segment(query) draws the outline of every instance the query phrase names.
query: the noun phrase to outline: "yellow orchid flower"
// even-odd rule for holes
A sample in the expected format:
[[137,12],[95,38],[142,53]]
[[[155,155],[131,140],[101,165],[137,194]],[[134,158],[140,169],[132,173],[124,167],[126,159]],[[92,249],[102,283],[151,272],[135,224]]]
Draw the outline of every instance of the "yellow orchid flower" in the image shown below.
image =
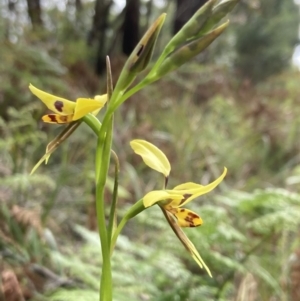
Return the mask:
[[[176,218],[177,222],[180,227],[195,227],[202,224],[202,219],[194,212],[181,207],[183,206],[199,196],[207,193],[214,189],[223,179],[228,169],[224,168],[224,171],[220,177],[210,184],[205,186],[191,182],[178,185],[171,190],[155,190],[148,193],[143,197],[144,206],[147,208],[155,204],[159,204],[163,208],[172,214]],[[167,180],[171,169],[170,164],[164,153],[152,144],[144,140],[133,140],[130,144],[134,151],[141,156],[146,165],[155,170],[163,174]]]
[[59,97],[50,94],[38,89],[31,84],[30,83],[29,88],[33,94],[37,96],[48,108],[58,114],[48,114],[43,116],[42,119],[44,122],[49,123],[62,124],[69,123],[69,125],[53,140],[47,145],[45,154],[32,169],[31,174],[33,174],[36,170],[43,162],[47,163],[51,155],[59,146],[62,143],[74,132],[81,122],[79,119],[91,112],[93,115],[97,115],[100,110],[105,104],[107,100],[107,94],[94,96],[94,99],[84,98],[78,98],[75,102]]
[[47,123],[53,123],[60,124],[69,123],[77,120],[81,118],[87,114],[93,112],[97,114],[100,109],[104,106],[107,100],[107,95],[97,96],[93,99],[87,98],[78,98],[75,102],[50,94],[36,88],[30,83],[29,88],[33,94],[37,96],[50,110],[57,114],[48,114],[43,116],[42,120]]
[[200,226],[203,222],[201,218],[194,212],[182,207],[183,206],[199,196],[207,193],[214,189],[223,179],[225,177],[227,170],[225,167],[221,176],[213,182],[208,185],[204,186],[194,183],[190,182],[179,185],[175,187],[171,190],[158,190],[152,191],[146,194],[143,199],[145,208],[149,207],[157,203],[166,210],[173,214],[176,219],[179,226],[182,227],[195,227]]
[[[221,176],[211,183],[205,186],[191,182],[184,183],[177,186],[170,190],[166,189],[160,190],[155,190],[148,193],[142,198],[145,208],[158,204],[162,210],[169,224],[179,239],[202,269],[203,265],[210,276],[212,275],[194,246],[181,229],[181,227],[196,227],[202,225],[203,222],[200,216],[194,212],[188,209],[182,207],[199,196],[207,193],[214,189],[224,178],[227,172],[225,167]],[[155,170],[161,173],[165,176],[165,183],[167,183],[171,168],[168,159],[162,151],[152,144],[144,140],[134,140],[130,142],[130,144],[135,153],[141,156],[146,165]]]

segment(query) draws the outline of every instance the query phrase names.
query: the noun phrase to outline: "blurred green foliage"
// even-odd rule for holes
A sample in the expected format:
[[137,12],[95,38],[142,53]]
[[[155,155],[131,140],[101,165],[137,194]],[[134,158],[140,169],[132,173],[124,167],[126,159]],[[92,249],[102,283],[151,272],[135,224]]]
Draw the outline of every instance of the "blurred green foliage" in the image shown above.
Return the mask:
[[249,1],[248,5],[252,8],[251,9],[240,6],[241,10],[244,10],[244,19],[242,24],[236,28],[236,58],[235,65],[242,75],[256,82],[281,71],[287,67],[291,60],[291,54],[298,38],[297,36],[299,20],[298,19],[299,13],[293,1],[268,0],[262,1]]

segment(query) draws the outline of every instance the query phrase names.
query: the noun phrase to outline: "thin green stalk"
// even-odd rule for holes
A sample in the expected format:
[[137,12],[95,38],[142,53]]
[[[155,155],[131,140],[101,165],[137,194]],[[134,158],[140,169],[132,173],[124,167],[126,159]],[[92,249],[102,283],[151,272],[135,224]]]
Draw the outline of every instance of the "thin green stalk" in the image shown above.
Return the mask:
[[169,42],[167,46],[164,49],[162,53],[158,59],[155,63],[151,70],[147,75],[146,78],[151,78],[155,74],[156,70],[163,61],[168,55],[169,54],[175,49],[173,47],[172,50],[169,44],[171,43]]
[[94,132],[97,135],[97,137],[101,127],[101,123],[97,118],[97,117],[92,114],[86,114],[82,119]]
[[[96,158],[96,200],[97,216],[102,252],[102,257],[103,261],[102,272],[100,283],[100,301],[112,301],[113,288],[112,285],[112,277],[110,255],[110,247],[105,218],[104,197],[104,193],[110,160],[111,147],[112,143],[113,123],[113,116],[110,116],[109,121],[106,127],[102,126],[98,133],[97,149],[96,154],[101,156]],[[108,103],[110,102],[112,87],[111,72],[108,56],[107,59],[108,83],[107,91]],[[100,136],[101,130],[105,134]]]
[[[112,301],[112,278],[111,269],[110,254],[110,250],[105,220],[104,203],[104,191],[108,170],[110,158],[111,143],[112,135],[105,135],[106,133],[105,129],[109,127],[103,123],[98,133],[98,137],[96,153],[96,202],[97,218],[100,238],[102,251],[103,264],[102,268],[102,272],[100,284],[100,301]],[[108,121],[112,122],[111,117]],[[108,116],[108,110],[105,116]]]
[[151,83],[153,83],[146,78],[139,83],[121,96],[115,104],[114,103],[113,109],[115,110],[126,100],[131,96],[136,93],[143,88]]
[[[116,210],[118,194],[118,190],[119,172],[120,168],[119,161],[117,154],[112,150],[111,149],[111,154],[113,155],[115,163],[115,176],[114,187],[113,191],[112,202],[110,210],[109,220],[108,227],[108,235],[109,249],[110,247],[111,239],[114,226],[115,228],[117,222],[116,217]],[[113,86],[111,70],[109,58],[108,57],[106,58],[107,62],[107,92],[110,98],[113,93]],[[114,117],[112,114],[111,120],[110,131],[110,132],[112,136],[113,128],[113,123]]]
[[116,241],[120,233],[128,221],[129,220],[144,210],[145,210],[144,204],[143,203],[143,199],[141,199],[138,201],[132,206],[130,208],[126,213],[122,219],[116,230],[113,235],[111,242],[111,249],[110,251],[112,255],[116,242]]
[[[109,104],[105,115],[102,122],[102,125],[98,133],[98,143],[100,144],[96,151],[96,164],[97,164],[101,165],[103,154],[103,150],[105,141],[106,137],[105,139],[106,132],[110,122],[114,112],[112,105],[111,105],[115,99],[118,99],[119,95],[120,94],[115,92],[117,91],[114,91],[110,99],[109,100]],[[100,175],[96,170],[96,181],[98,181]]]
[[[107,174],[108,167],[110,158],[110,148],[107,155],[107,146],[106,148],[106,154],[104,151],[103,154],[107,156],[105,156],[104,160],[96,160],[96,174],[100,175],[96,179],[96,206],[97,216],[98,228],[101,244],[103,264],[102,269],[102,273],[100,283],[100,301],[112,301],[112,280],[111,267],[110,256],[107,232],[105,219],[104,200],[104,191]],[[98,136],[97,150],[95,154],[99,154],[99,149],[102,150],[103,148],[103,144]],[[111,139],[111,136],[106,138]],[[110,144],[109,142],[105,144]]]
[[153,67],[146,77],[135,86],[126,92],[123,96],[119,98],[117,102],[113,104],[113,110],[116,110],[123,102],[143,88],[159,79],[159,77],[156,77],[155,74],[156,70],[169,53],[169,50],[165,49],[164,51]]
[[124,216],[118,226],[112,237],[111,242],[110,254],[112,255],[117,239],[122,230],[128,221],[129,219],[128,217]]
[[117,222],[116,213],[116,209],[118,197],[118,192],[119,172],[120,171],[119,164],[119,160],[115,152],[113,151],[111,151],[115,161],[115,176],[113,192],[112,201],[109,218],[108,231],[107,230],[108,234],[109,245],[111,242],[112,234],[114,229],[116,226]]
[[[96,156],[95,168],[96,176],[96,204],[97,220],[99,235],[101,243],[102,256],[103,262],[101,279],[100,280],[100,301],[112,301],[112,282],[111,267],[110,256],[106,226],[105,218],[104,203],[104,190],[106,179],[106,172],[102,173],[102,164],[101,156],[105,142],[99,139],[99,134],[102,126],[99,120],[92,114],[89,114],[83,117],[83,121],[91,128],[98,137],[97,141]],[[109,156],[105,159],[109,162]]]
[[102,267],[102,273],[100,283],[100,301],[112,301],[112,281],[111,268],[110,255],[108,247],[107,238],[107,234],[105,221],[104,206],[103,193],[102,195],[103,189],[97,184],[96,193],[96,207],[97,215],[98,229],[101,243],[102,257],[103,264]]
[[[125,93],[123,92],[125,91],[120,91],[114,90],[114,92],[111,97],[109,106],[105,116],[104,115],[103,124],[103,129],[100,129],[99,137],[103,138],[105,134],[104,128],[106,128],[110,118],[114,112],[123,102],[136,93],[148,85],[159,79],[148,75],[152,75],[167,54],[166,55],[164,51],[160,58],[146,77],[140,82],[135,86]],[[99,155],[101,155],[100,152]]]
[[[100,289],[100,301],[107,301],[112,299],[112,289],[111,266],[110,259],[108,256],[112,251],[115,245],[117,237],[129,219],[144,209],[144,208],[140,201],[133,206],[133,211],[130,210],[129,214],[125,215],[115,232],[110,243],[109,242],[110,239],[108,235],[112,230],[113,218],[111,218],[108,232],[107,230],[105,222],[104,205],[104,189],[108,172],[111,151],[113,123],[113,113],[124,101],[141,89],[155,80],[155,79],[150,80],[146,78],[124,95],[122,94],[125,92],[116,90],[110,96],[111,86],[108,87],[108,97],[109,105],[98,133],[98,140],[96,154],[96,199],[97,217],[102,250],[103,265]],[[114,210],[111,206],[111,214],[114,215]]]
[[[100,175],[96,179],[96,203],[97,219],[100,239],[101,243],[102,255],[103,262],[101,279],[100,284],[100,301],[112,301],[112,281],[111,268],[110,255],[108,241],[106,225],[105,219],[104,198],[104,191],[108,167],[104,169],[105,166],[108,166],[109,162],[104,162],[109,160],[109,153],[104,160],[96,160],[96,174]],[[96,154],[98,154],[103,148],[104,143],[98,138],[97,149]]]

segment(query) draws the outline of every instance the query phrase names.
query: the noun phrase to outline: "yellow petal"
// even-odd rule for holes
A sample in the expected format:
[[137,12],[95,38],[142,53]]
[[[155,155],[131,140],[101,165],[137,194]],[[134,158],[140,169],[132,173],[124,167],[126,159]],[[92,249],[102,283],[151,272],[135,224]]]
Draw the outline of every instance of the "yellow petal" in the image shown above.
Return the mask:
[[75,107],[75,102],[70,101],[66,99],[50,94],[38,89],[32,85],[30,83],[29,88],[33,94],[37,96],[50,110],[61,115],[68,115],[73,114]]
[[105,102],[96,100],[97,99],[82,98],[78,98],[76,102],[76,103],[73,120],[77,120],[81,118],[87,114],[99,109],[100,109],[104,106]]
[[65,115],[51,114],[47,114],[42,117],[42,120],[46,123],[50,123],[61,124],[70,123],[73,119],[73,114],[69,115]]
[[107,94],[102,94],[104,95],[97,95],[93,98],[98,101],[102,104],[103,107],[106,103],[107,101]]
[[189,190],[198,189],[203,187],[203,185],[198,184],[191,182],[186,182],[188,183],[184,183],[177,186],[172,189],[175,190]]
[[194,193],[179,205],[182,206],[191,201],[199,196],[200,196],[209,192],[219,185],[220,183],[224,178],[227,172],[227,168],[225,166],[222,175],[213,182],[205,186],[200,187],[199,189],[196,189],[192,192]]
[[136,139],[138,140],[131,140],[130,144],[135,153],[141,156],[145,164],[151,168],[161,173],[166,177],[168,177],[171,169],[170,163],[164,153],[154,145],[144,140],[140,140]]
[[103,94],[105,95],[96,95],[94,98],[95,100],[100,101],[103,105],[102,107],[92,112],[92,114],[96,116],[99,112],[103,106],[104,106],[107,101],[107,94]]
[[185,234],[174,219],[171,213],[167,211],[163,208],[161,208],[169,224],[176,235],[186,249],[191,255],[198,265],[202,268],[203,268],[203,266],[211,278],[212,277],[211,273],[209,269],[201,257],[194,245]]
[[195,227],[199,226],[203,224],[201,217],[194,212],[190,210],[183,208],[170,208],[170,211],[166,206],[166,210],[167,210],[172,213],[176,217],[178,225],[181,227]]
[[155,190],[157,191],[152,191],[148,193],[143,197],[143,201],[144,205],[146,208],[151,206],[161,201],[168,200],[166,199],[172,198],[172,200],[179,200],[179,202],[182,198],[182,195],[178,194],[170,193],[168,191],[164,190]]
[[[168,202],[164,203],[167,208],[177,208],[181,206],[185,201],[187,199],[193,195],[193,190],[164,190],[167,191],[169,194]],[[180,195],[181,197],[182,198],[176,197],[178,198],[173,198],[174,193],[176,195]]]

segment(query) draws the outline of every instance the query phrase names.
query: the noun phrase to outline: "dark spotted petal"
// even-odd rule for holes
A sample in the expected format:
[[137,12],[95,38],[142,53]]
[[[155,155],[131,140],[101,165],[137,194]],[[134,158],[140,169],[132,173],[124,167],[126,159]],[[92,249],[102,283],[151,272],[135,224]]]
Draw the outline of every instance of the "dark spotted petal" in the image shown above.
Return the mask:
[[48,108],[50,110],[60,115],[69,115],[74,113],[75,106],[75,102],[70,101],[66,99],[50,94],[38,89],[37,88],[30,84],[29,88],[33,94],[37,96]]

